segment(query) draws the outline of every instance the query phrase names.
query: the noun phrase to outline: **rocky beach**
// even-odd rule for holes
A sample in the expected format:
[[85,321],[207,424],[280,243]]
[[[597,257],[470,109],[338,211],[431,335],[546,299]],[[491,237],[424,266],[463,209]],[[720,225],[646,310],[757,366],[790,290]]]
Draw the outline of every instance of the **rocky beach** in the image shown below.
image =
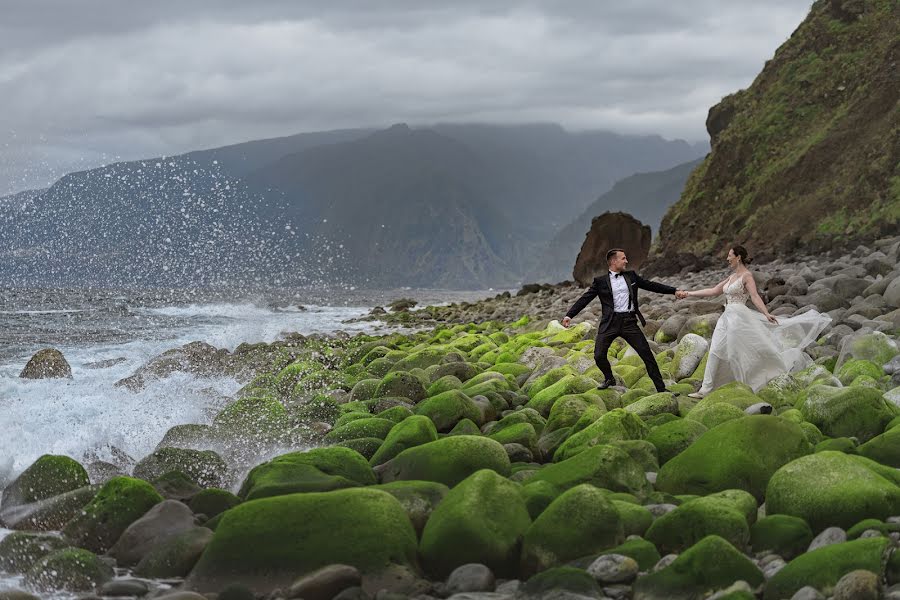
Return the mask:
[[[811,366],[775,379],[756,393],[739,383],[722,387],[699,402],[686,396],[700,387],[708,342],[722,307],[721,300],[684,300],[644,293],[646,331],[671,393],[656,393],[639,358],[623,343],[609,350],[618,385],[601,392],[592,353],[597,307],[591,306],[566,330],[557,321],[582,291],[576,285],[533,286],[480,301],[373,312],[388,325],[404,324],[405,333],[290,334],[279,340],[219,349],[200,340],[163,352],[115,384],[135,394],[148,384],[189,373],[201,379],[231,376],[245,382],[210,418],[171,427],[147,456],[91,461],[60,455],[42,455],[5,487],[1,507],[0,567],[22,588],[0,594],[17,600],[45,594],[183,598],[452,598],[456,600],[532,598],[900,598],[900,436],[900,346],[900,237],[889,237],[844,254],[798,257],[754,266],[753,272],[773,314],[791,316],[816,308],[833,322],[806,351]],[[34,356],[21,375],[66,384],[66,357],[50,351]],[[715,284],[727,271],[714,269],[659,278],[689,290]]]

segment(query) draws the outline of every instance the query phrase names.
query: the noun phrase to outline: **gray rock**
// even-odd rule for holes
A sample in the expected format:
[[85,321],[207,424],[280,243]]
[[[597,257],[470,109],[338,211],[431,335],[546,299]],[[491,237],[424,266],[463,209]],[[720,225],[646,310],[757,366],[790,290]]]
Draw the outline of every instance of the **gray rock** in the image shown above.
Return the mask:
[[13,588],[14,589],[6,589],[0,590],[0,600],[39,600],[41,599],[25,591]]
[[835,586],[833,593],[833,600],[878,600],[880,597],[880,589],[879,576],[872,572],[864,570],[855,570],[844,575]]
[[474,563],[469,563],[456,568],[449,576],[445,584],[444,590],[446,594],[450,595],[471,592],[492,592],[495,588],[495,577],[491,569],[482,564]]
[[883,369],[886,374],[891,375],[900,372],[900,355],[897,355],[887,363],[883,365]]
[[847,536],[846,531],[838,527],[828,527],[820,533],[813,539],[808,548],[808,552],[822,547],[847,541]]
[[772,414],[773,408],[771,404],[764,402],[759,402],[761,403],[756,403],[746,408],[744,412],[749,415],[766,414]]
[[649,510],[653,517],[657,518],[666,514],[676,509],[678,507],[673,504],[664,504],[648,504],[643,507]]
[[886,288],[883,294],[883,296],[887,304],[896,308],[900,308],[900,277],[895,277]]
[[778,572],[786,566],[786,562],[782,559],[779,558],[770,562],[762,569],[764,577],[768,580],[775,576]]
[[512,579],[501,583],[496,586],[495,592],[504,594],[515,595],[518,591],[522,584],[520,580],[516,579]]
[[670,368],[672,377],[676,380],[680,380],[690,376],[697,368],[709,348],[709,342],[701,336],[694,334],[686,334],[679,342]]
[[813,587],[809,586],[805,586],[797,591],[791,598],[791,600],[825,600],[825,596]]
[[34,354],[28,362],[19,376],[20,378],[31,379],[58,378],[72,378],[72,373],[71,368],[61,351],[51,348],[41,350]]
[[287,593],[287,598],[302,598],[306,600],[330,600],[348,588],[360,587],[362,580],[362,576],[358,569],[349,565],[333,564],[321,568],[300,578],[292,584]]
[[515,443],[502,444],[509,458],[510,462],[532,462],[534,458],[531,450],[521,444]]
[[651,572],[657,572],[669,566],[678,558],[678,554],[667,554],[660,559],[653,567]]
[[153,507],[143,516],[128,527],[113,547],[109,550],[108,554],[116,559],[120,566],[130,566],[135,565],[157,545],[171,537],[189,530],[195,527],[193,512],[184,504],[175,500],[164,500]]
[[359,586],[353,586],[345,589],[333,597],[333,600],[370,600],[370,596]]
[[623,555],[615,554],[609,554],[598,557],[588,568],[587,572],[597,580],[600,584],[621,583],[628,583],[634,580],[637,576],[639,569],[637,562],[632,558]]

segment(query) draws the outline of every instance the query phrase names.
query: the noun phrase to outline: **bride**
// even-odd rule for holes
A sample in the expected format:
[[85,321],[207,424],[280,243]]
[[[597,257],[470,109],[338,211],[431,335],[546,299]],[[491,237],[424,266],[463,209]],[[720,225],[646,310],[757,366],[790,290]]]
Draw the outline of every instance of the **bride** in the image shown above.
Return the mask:
[[[812,310],[797,316],[782,319],[780,323],[767,309],[759,295],[752,274],[746,266],[750,262],[745,248],[739,245],[730,248],[727,259],[733,273],[714,288],[685,292],[684,297],[710,297],[725,294],[726,304],[713,332],[703,382],[699,391],[688,396],[701,399],[714,389],[735,380],[749,385],[755,393],[772,379],[784,373],[799,370],[813,362],[803,351],[831,321],[831,317]],[[745,303],[749,298],[760,312],[752,311]]]

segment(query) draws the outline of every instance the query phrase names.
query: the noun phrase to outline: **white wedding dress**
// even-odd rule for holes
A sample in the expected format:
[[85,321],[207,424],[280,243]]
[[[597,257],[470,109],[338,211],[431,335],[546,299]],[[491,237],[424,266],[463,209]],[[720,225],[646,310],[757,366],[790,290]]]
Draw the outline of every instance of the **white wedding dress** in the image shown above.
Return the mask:
[[794,317],[778,317],[779,325],[771,324],[762,314],[746,305],[749,295],[741,277],[724,285],[723,289],[726,300],[725,310],[718,320],[712,336],[703,382],[699,394],[704,395],[725,384],[736,381],[747,384],[756,392],[772,379],[782,374],[803,369],[813,362],[803,351],[831,321],[831,317],[813,310]]

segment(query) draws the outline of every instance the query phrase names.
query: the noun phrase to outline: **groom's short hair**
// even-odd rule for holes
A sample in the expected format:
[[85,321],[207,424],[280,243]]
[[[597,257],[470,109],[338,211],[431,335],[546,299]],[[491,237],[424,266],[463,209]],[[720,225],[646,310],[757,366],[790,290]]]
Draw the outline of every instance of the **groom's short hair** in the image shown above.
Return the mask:
[[608,264],[619,252],[623,253],[625,252],[623,249],[619,248],[613,248],[607,251],[606,258]]

